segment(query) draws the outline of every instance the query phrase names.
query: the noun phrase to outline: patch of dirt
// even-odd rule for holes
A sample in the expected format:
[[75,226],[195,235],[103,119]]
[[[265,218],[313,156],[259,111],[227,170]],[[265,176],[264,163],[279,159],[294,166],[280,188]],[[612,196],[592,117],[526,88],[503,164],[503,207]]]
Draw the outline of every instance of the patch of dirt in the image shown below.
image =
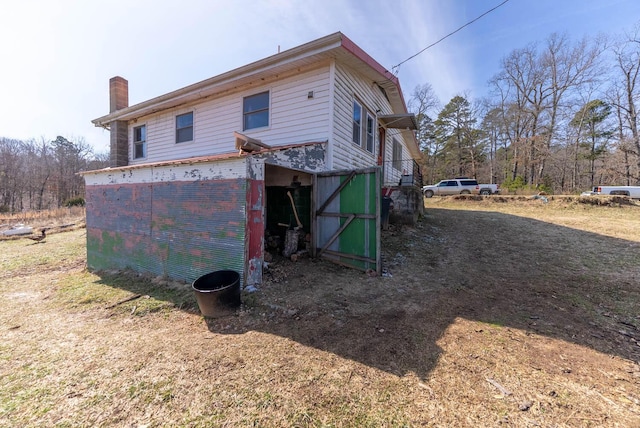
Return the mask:
[[[545,207],[541,220],[491,211],[477,211],[478,206],[428,209],[426,217],[413,227],[397,225],[382,233],[384,277],[375,277],[326,262],[307,259],[294,263],[281,259],[271,264],[260,294],[242,314],[243,323],[231,328],[240,331],[258,330],[285,337],[398,376],[415,375],[428,385],[433,397],[450,397],[477,419],[492,414],[482,407],[500,395],[500,406],[509,415],[498,422],[523,424],[527,421],[575,426],[631,426],[640,421],[640,383],[637,364],[640,359],[640,316],[637,253],[629,251],[629,246],[637,246],[640,230],[627,235],[631,241],[608,238],[592,232],[549,224],[549,208],[557,215],[568,205],[585,203],[579,198],[555,198],[555,208]],[[451,198],[458,203],[509,204],[530,205],[534,212],[543,202],[529,197],[503,198],[460,198]],[[595,204],[603,207],[636,205],[627,199],[606,198],[610,202]],[[622,297],[633,300],[632,309],[621,309],[617,301]],[[590,266],[592,258],[608,264],[606,269]],[[608,265],[611,259],[627,269],[622,272]],[[453,412],[444,417],[459,421],[460,413]],[[209,325],[212,331],[222,331],[214,320]],[[500,382],[510,393],[494,386]]]

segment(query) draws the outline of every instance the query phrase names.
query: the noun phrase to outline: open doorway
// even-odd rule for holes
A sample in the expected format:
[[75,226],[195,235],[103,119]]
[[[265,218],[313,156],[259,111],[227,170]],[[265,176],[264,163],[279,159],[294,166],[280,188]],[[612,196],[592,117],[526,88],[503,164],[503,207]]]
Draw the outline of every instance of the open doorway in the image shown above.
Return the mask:
[[265,233],[264,238],[265,262],[282,257],[293,258],[310,253],[311,248],[312,214],[312,175],[308,173],[273,165],[265,164]]

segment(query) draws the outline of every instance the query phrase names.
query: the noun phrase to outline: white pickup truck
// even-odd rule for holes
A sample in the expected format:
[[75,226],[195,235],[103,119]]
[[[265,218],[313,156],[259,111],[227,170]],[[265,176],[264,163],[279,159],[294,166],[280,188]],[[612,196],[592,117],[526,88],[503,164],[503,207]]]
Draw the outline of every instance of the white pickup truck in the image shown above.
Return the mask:
[[476,179],[460,178],[443,180],[435,185],[431,185],[423,186],[422,191],[425,197],[429,198],[435,195],[475,194],[486,195],[496,194],[500,192],[499,185],[495,184],[479,184]]
[[627,196],[636,199],[640,199],[640,186],[595,186],[590,194],[601,195],[610,195]]

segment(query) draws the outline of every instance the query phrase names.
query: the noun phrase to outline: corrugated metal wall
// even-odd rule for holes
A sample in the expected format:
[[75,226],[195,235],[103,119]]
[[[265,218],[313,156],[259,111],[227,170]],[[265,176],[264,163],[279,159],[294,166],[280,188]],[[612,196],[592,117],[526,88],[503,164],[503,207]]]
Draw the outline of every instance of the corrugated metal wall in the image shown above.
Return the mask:
[[130,268],[136,271],[160,275],[190,282],[205,273],[222,269],[233,269],[244,275],[245,253],[247,186],[247,179],[222,179],[218,180],[182,181],[87,186],[87,265],[93,269],[119,269]]

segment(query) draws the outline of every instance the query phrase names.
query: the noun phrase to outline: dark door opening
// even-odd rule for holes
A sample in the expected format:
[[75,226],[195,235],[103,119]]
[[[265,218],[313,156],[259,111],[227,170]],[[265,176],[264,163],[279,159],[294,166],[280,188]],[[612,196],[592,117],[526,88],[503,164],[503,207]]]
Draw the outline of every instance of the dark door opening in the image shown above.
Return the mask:
[[306,254],[310,251],[311,231],[312,175],[304,172],[267,164],[265,168],[265,261],[280,257],[290,257],[294,254]]

